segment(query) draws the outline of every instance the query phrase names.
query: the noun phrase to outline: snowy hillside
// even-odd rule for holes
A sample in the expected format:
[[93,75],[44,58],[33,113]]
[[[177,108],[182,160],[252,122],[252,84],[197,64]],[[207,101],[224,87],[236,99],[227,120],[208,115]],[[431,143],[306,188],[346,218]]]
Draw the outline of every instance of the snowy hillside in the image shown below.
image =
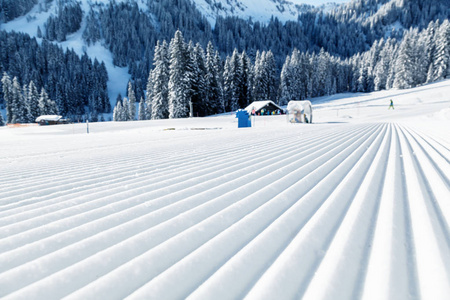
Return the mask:
[[[91,1],[87,0],[80,1],[83,12],[83,19],[81,27],[77,32],[67,37],[67,41],[59,43],[64,49],[73,49],[79,55],[86,53],[93,59],[97,59],[104,62],[108,72],[109,77],[108,86],[108,93],[110,97],[111,106],[115,104],[114,99],[118,93],[125,94],[127,83],[130,77],[128,73],[128,68],[121,68],[114,66],[111,52],[99,43],[88,47],[82,38],[82,34],[85,28],[85,19],[90,9],[90,5]],[[32,37],[37,37],[37,30],[39,26],[42,30],[49,16],[53,14],[56,15],[57,7],[57,1],[52,1],[47,11],[41,9],[41,0],[27,15],[16,19],[5,24],[0,25],[0,30],[24,32]],[[96,4],[107,3],[110,0],[97,0]],[[121,0],[117,0],[116,2],[121,2]]]
[[[263,1],[243,0],[224,1],[220,0],[209,1],[201,0],[195,0],[194,2],[201,13],[205,15],[213,25],[217,16],[235,16],[247,19],[251,17],[254,21],[268,22],[273,15],[283,21],[290,20],[296,20],[299,13],[306,9],[287,1],[275,1],[267,0]],[[60,45],[65,49],[72,49],[79,55],[87,53],[91,59],[96,59],[105,63],[109,76],[108,89],[108,93],[110,97],[111,106],[115,105],[116,97],[119,93],[126,96],[126,89],[127,83],[131,76],[128,72],[128,68],[122,68],[118,67],[113,64],[113,55],[106,47],[103,41],[90,46],[83,40],[82,35],[86,27],[86,19],[92,7],[96,12],[100,7],[104,7],[111,1],[107,0],[92,1],[86,0],[79,1],[83,14],[83,19],[81,23],[81,28],[76,32],[67,36],[67,40],[63,42],[53,42]],[[0,29],[9,32],[13,31],[26,33],[32,37],[38,37],[38,28],[43,31],[49,17],[58,15],[58,1],[52,1],[48,3],[46,1],[40,0],[28,14],[3,24],[0,23]],[[147,1],[141,0],[133,0],[143,12],[148,11]],[[119,0],[115,3],[128,2],[124,0]],[[60,2],[70,4],[72,1]],[[148,77],[148,72],[144,75]]]
[[344,3],[350,0],[330,1],[302,0],[265,0],[261,1],[247,0],[194,0],[198,9],[207,17],[214,26],[216,16],[236,16],[246,20],[250,18],[254,21],[258,21],[266,24],[272,17],[276,17],[283,22],[290,20],[297,20],[299,14],[309,11],[314,7],[320,7],[326,10],[330,10],[337,7],[336,2]]
[[[257,116],[252,128],[239,129],[233,115],[204,118],[90,124],[90,134],[86,133],[86,124],[76,124],[44,127],[0,128],[0,164],[0,298],[5,299],[111,299],[240,299],[450,299],[450,293],[450,120],[450,80],[408,90],[395,90],[366,94],[350,94],[317,99],[313,124],[288,124],[285,116]],[[389,98],[394,100],[395,110],[388,110]]]
[[307,9],[303,7],[303,10],[300,5],[296,5],[291,1],[279,1],[281,0],[274,1],[266,0],[262,1],[244,0],[233,0],[229,1],[221,0],[195,0],[196,6],[203,14],[207,16],[211,23],[214,23],[217,16],[237,16],[246,19],[252,18],[252,20],[265,23],[273,16],[278,18],[282,21],[293,20],[297,20],[298,14]]

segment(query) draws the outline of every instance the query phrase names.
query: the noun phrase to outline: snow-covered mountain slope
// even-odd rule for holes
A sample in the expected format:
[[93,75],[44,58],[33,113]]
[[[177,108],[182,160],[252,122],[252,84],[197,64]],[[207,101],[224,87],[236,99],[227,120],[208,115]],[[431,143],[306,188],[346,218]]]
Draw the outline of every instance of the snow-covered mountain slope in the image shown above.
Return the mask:
[[[285,116],[258,116],[252,128],[238,129],[233,115],[204,118],[90,124],[90,134],[86,133],[86,124],[19,128],[0,128],[0,165],[0,298],[5,299],[45,299],[66,297],[73,299],[234,299],[246,297],[250,299],[450,299],[450,202],[450,80],[409,90],[386,91],[369,94],[343,95],[320,99],[320,104],[314,106],[314,124],[288,124]],[[388,110],[389,98],[394,100],[395,110]]]
[[[245,0],[221,1],[215,1],[195,0],[197,8],[206,15],[213,25],[218,15],[233,15],[247,19],[251,17],[255,20],[264,22],[268,22],[273,14],[281,20],[296,20],[298,13],[302,11],[299,5],[295,5],[291,2],[266,0],[262,1]],[[68,36],[66,41],[60,43],[54,42],[67,49],[73,49],[80,55],[87,53],[92,59],[96,58],[100,61],[104,61],[109,75],[108,90],[110,97],[111,106],[115,105],[116,98],[118,94],[125,95],[126,91],[127,83],[130,78],[128,72],[128,68],[120,68],[113,65],[113,60],[111,52],[100,43],[94,45],[88,46],[83,39],[82,35],[86,27],[86,18],[91,8],[98,9],[98,7],[107,5],[110,1],[106,0],[91,1],[89,0],[80,0],[81,8],[83,12],[83,20],[81,24],[81,28],[76,32]],[[58,7],[58,1],[53,1],[49,2],[40,0],[29,13],[6,23],[0,25],[1,30],[22,32],[37,38],[38,26],[42,32],[48,19],[51,15],[57,15]],[[142,11],[148,11],[147,0],[131,0],[137,4]],[[128,1],[129,0],[117,0],[116,3]],[[72,4],[68,0],[66,4]]]
[[345,3],[348,0],[332,1],[291,0],[261,0],[257,1],[253,0],[193,0],[196,6],[210,21],[214,25],[217,16],[236,16],[246,20],[250,18],[254,21],[258,21],[266,24],[272,17],[276,17],[283,22],[290,20],[297,20],[299,14],[306,12],[312,9],[320,7],[322,9],[327,11],[337,7],[337,2]]
[[[115,97],[120,93],[125,96],[127,83],[130,78],[130,74],[128,74],[128,68],[121,68],[114,65],[113,62],[112,53],[98,42],[94,45],[88,46],[82,38],[82,34],[85,29],[86,23],[85,19],[91,7],[91,0],[80,0],[81,6],[83,13],[83,19],[80,30],[68,36],[66,41],[61,43],[53,42],[66,49],[72,49],[80,56],[86,53],[93,59],[104,62],[107,69],[109,78],[108,85],[108,93],[110,97],[111,106],[115,106]],[[15,19],[7,23],[0,25],[1,30],[22,32],[37,38],[37,31],[39,26],[42,30],[49,16],[57,14],[57,0],[50,3],[48,9],[44,10],[42,8],[44,1],[42,0],[26,15]],[[110,0],[98,0],[94,2],[97,5],[110,3]],[[143,8],[143,0],[138,0],[137,3]],[[121,2],[126,0],[116,0],[117,3]]]
[[293,20],[297,20],[298,14],[308,9],[299,5],[295,5],[292,1],[274,0],[264,0],[260,1],[248,0],[195,0],[197,8],[213,23],[217,16],[237,16],[246,19],[250,18],[255,21],[266,22],[273,16],[276,17],[282,21]]

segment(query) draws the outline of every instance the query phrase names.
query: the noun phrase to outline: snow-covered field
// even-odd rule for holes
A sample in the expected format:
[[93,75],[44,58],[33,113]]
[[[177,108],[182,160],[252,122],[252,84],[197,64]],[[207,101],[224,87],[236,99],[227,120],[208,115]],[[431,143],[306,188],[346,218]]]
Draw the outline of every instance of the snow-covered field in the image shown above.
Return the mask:
[[[238,129],[234,115],[189,119],[89,124],[90,133],[86,134],[86,124],[0,129],[0,297],[7,299],[123,299],[241,299],[450,299],[450,80],[410,90],[388,91],[358,95],[350,94],[318,99],[314,108],[314,124],[288,124],[285,116],[256,117],[254,127]],[[391,97],[396,110],[387,110]]]

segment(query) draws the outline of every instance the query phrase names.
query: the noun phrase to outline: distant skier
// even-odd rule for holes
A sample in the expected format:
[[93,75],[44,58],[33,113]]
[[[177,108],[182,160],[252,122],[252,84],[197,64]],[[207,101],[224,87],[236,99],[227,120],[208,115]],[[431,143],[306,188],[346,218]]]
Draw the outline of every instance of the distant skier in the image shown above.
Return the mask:
[[394,109],[393,101],[394,100],[390,99],[390,104],[388,109],[390,109],[390,108]]

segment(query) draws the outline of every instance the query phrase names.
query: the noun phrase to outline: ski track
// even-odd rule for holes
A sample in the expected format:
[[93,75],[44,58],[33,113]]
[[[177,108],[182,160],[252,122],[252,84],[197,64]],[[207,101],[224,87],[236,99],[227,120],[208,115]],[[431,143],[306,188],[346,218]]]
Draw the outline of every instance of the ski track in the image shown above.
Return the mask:
[[[10,169],[0,175],[0,297],[7,299],[144,299],[405,299],[450,299],[450,153],[448,136],[436,134],[432,136],[410,124],[389,123],[331,125],[312,132],[304,129],[286,130],[281,136],[257,135],[248,141],[251,132],[243,130],[241,139],[218,144],[194,145],[152,152],[151,141],[114,146],[118,149],[133,147],[138,148],[128,156],[116,155],[81,158],[76,151],[66,152],[62,150],[51,154],[73,157],[67,162],[63,159],[43,170],[37,162],[21,171]],[[17,156],[23,162],[45,160],[49,153]],[[99,148],[82,149],[86,153],[103,151]],[[139,151],[139,147],[151,150]]]

